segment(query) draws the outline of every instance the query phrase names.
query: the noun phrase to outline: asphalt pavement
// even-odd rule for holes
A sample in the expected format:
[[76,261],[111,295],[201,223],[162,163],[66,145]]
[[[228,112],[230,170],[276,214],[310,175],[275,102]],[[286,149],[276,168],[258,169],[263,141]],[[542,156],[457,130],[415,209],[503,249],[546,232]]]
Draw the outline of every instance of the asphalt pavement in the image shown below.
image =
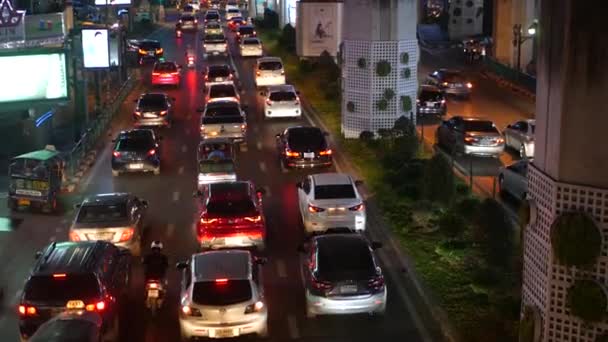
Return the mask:
[[[150,87],[151,66],[142,67],[141,82],[122,105],[119,117],[106,137],[106,144],[77,192],[64,198],[65,215],[51,216],[32,213],[19,213],[3,219],[0,230],[0,284],[4,286],[7,295],[0,317],[0,341],[18,341],[16,308],[23,283],[34,261],[34,253],[52,241],[66,240],[68,226],[73,217],[72,205],[88,194],[115,192],[131,192],[149,202],[144,247],[154,240],[162,240],[172,264],[184,260],[197,251],[194,225],[198,217],[199,203],[192,197],[197,176],[195,151],[199,141],[199,113],[195,110],[203,104],[202,69],[209,61],[202,59],[202,33],[187,33],[177,41],[170,27],[164,27],[152,37],[161,41],[167,60],[174,60],[185,66],[185,51],[188,44],[197,50],[197,69],[184,69],[181,87],[177,88]],[[280,168],[275,147],[275,135],[291,125],[310,125],[308,119],[263,121],[260,97],[254,88],[252,67],[256,59],[240,59],[232,35],[228,33],[233,60],[218,58],[210,62],[229,62],[235,64],[243,88],[242,103],[249,106],[247,147],[240,150],[237,156],[237,172],[240,179],[252,180],[257,186],[266,188],[264,203],[268,232],[267,254],[269,261],[263,268],[263,279],[269,310],[269,341],[438,341],[427,332],[433,327],[422,326],[399,280],[401,271],[384,257],[380,260],[387,276],[388,304],[385,317],[360,316],[305,318],[304,293],[299,272],[299,256],[296,250],[303,237],[298,210],[295,183],[312,171],[285,171]],[[163,91],[176,98],[173,128],[157,130],[163,138],[161,147],[162,165],[161,175],[136,174],[112,177],[110,168],[111,140],[120,130],[130,128],[134,101],[139,94],[148,91]],[[138,260],[134,260],[129,302],[122,313],[121,326],[123,341],[179,341],[178,308],[180,275],[176,269],[170,271],[168,300],[159,315],[152,319],[146,315],[143,302],[144,295],[142,270]]]

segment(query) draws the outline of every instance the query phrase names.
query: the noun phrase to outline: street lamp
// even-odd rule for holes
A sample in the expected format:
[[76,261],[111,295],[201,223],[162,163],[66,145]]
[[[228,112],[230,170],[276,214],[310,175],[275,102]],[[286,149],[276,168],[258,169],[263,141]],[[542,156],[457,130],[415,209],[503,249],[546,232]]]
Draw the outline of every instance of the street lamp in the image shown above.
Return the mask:
[[536,20],[528,27],[527,31],[528,35],[522,35],[522,28],[521,24],[515,24],[513,27],[514,38],[513,41],[513,45],[517,47],[517,62],[516,66],[518,71],[521,71],[521,47],[524,42],[532,38],[536,35],[537,31],[538,22]]

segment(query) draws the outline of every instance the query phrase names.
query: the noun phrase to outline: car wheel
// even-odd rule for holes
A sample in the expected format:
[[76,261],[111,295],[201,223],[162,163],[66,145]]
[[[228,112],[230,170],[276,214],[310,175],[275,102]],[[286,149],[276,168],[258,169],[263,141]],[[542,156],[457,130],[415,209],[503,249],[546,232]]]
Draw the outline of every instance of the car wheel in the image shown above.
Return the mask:
[[112,170],[112,176],[114,177],[118,177],[120,174],[120,172],[115,170]]

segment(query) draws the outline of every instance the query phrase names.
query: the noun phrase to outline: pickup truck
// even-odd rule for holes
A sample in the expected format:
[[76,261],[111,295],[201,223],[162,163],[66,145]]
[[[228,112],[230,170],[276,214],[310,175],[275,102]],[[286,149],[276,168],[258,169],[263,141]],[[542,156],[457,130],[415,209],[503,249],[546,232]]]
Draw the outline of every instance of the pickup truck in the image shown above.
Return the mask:
[[244,142],[246,137],[247,130],[246,115],[245,111],[241,108],[239,102],[232,100],[216,100],[207,103],[204,109],[199,111],[203,112],[200,125],[200,133],[201,139],[218,138],[227,138],[234,142]]
[[220,55],[227,56],[228,53],[226,37],[222,34],[210,34],[205,36],[204,41],[203,47],[207,56],[212,55]]

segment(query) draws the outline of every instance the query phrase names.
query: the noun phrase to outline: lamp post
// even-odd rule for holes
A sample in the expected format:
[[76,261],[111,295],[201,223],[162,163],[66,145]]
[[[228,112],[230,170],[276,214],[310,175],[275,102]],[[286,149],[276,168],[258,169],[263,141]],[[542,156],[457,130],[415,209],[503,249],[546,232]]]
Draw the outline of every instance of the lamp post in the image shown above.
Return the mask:
[[521,71],[521,47],[524,42],[536,36],[538,23],[536,20],[527,28],[527,35],[523,35],[522,30],[522,24],[515,24],[513,27],[513,35],[514,33],[513,45],[517,47],[517,61],[516,63],[517,71]]

